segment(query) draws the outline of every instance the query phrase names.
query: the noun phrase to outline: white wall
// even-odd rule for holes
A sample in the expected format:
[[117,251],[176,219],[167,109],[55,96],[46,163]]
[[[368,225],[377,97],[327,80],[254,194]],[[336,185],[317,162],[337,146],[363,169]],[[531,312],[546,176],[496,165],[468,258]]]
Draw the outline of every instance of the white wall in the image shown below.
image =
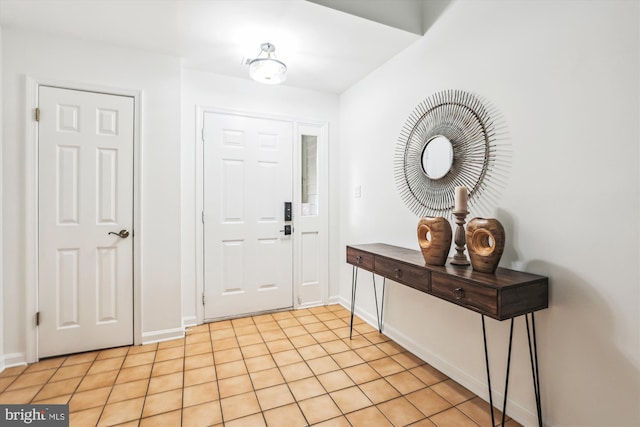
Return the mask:
[[[4,348],[4,330],[3,326],[4,322],[3,316],[0,315],[0,372],[5,369]],[[4,239],[0,244],[0,307],[4,306],[3,287],[3,265]],[[3,127],[2,114],[3,106],[1,101],[0,103],[0,164],[2,164],[3,154]],[[3,219],[3,178],[1,173],[0,175],[0,230],[2,229]],[[2,36],[2,28],[0,25],[0,82],[2,82],[3,69],[2,64],[2,49],[3,45]],[[0,85],[0,99],[3,99],[2,83]]]
[[180,118],[181,62],[179,58],[152,54],[68,38],[4,28],[2,59],[3,70],[4,138],[3,178],[4,186],[3,232],[5,269],[3,273],[5,297],[3,311],[5,326],[5,354],[23,354],[27,345],[25,341],[25,283],[26,279],[25,250],[26,229],[25,218],[25,148],[29,142],[25,140],[25,74],[36,78],[138,91],[142,92],[141,142],[142,164],[141,192],[142,230],[136,230],[136,236],[141,239],[142,254],[141,267],[142,308],[141,331],[145,340],[181,335],[180,278]]
[[[639,238],[640,10],[638,1],[455,1],[422,39],[341,95],[341,258],[346,244],[380,241],[418,249],[415,230],[418,220],[402,203],[394,184],[392,163],[395,143],[406,118],[421,100],[442,89],[464,89],[483,95],[503,113],[513,151],[511,177],[494,213],[507,229],[507,247],[501,264],[550,277],[550,308],[536,314],[541,374],[543,412],[546,426],[640,426]],[[487,396],[479,315],[394,283],[389,290],[385,318],[387,333],[474,391]],[[516,324],[508,413],[527,425],[533,425],[535,410],[524,326],[521,318]],[[503,389],[508,323],[488,321],[494,388]],[[375,315],[372,292],[363,285],[358,287],[358,306],[366,316]],[[341,272],[341,293],[346,302],[349,298],[351,269],[343,262]],[[362,184],[362,198],[352,198],[354,186]],[[362,284],[371,279],[361,274]]]
[[338,95],[324,93],[285,86],[275,86],[265,85],[249,80],[222,76],[189,69],[183,71],[183,127],[182,150],[182,253],[183,313],[185,324],[191,324],[196,322],[196,304],[201,304],[201,298],[196,281],[196,221],[200,220],[195,211],[196,201],[196,107],[208,107],[271,115],[295,119],[325,122],[329,122],[329,156],[330,196],[329,235],[330,259],[329,296],[339,295],[339,281],[338,277],[339,265],[338,253],[339,243],[337,229],[339,211],[338,207]]

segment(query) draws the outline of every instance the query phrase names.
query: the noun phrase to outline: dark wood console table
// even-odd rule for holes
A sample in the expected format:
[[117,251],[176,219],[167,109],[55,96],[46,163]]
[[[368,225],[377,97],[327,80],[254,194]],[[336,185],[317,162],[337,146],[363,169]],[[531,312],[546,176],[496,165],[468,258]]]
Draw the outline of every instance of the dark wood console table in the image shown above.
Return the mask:
[[[347,262],[353,266],[352,276],[351,323],[350,338],[352,333],[356,294],[358,269],[362,269],[372,272],[378,329],[382,333],[382,318],[384,306],[385,283],[387,278],[481,314],[486,367],[487,373],[490,405],[493,407],[485,322],[485,315],[500,321],[510,320],[510,334],[509,339],[502,421],[504,426],[506,408],[513,333],[514,317],[525,316],[529,350],[539,426],[542,427],[541,401],[534,312],[548,307],[548,278],[537,275],[502,268],[498,268],[494,275],[474,271],[471,266],[463,267],[447,264],[443,266],[426,265],[420,251],[380,243],[368,244],[347,246]],[[382,299],[379,311],[375,275],[383,277],[382,290]],[[495,425],[493,411],[491,411],[492,425]]]

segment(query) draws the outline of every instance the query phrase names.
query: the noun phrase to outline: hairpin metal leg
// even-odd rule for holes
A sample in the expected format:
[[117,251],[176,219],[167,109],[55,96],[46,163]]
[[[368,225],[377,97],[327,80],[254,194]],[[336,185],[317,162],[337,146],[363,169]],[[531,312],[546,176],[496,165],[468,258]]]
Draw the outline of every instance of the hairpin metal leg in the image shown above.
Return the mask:
[[356,293],[357,279],[358,267],[354,265],[352,269],[352,283],[351,306],[351,312],[350,329],[350,333],[349,337],[351,341],[352,338],[353,325],[354,317],[355,301]]
[[386,280],[383,276],[382,293],[382,298],[380,310],[378,310],[378,304],[377,289],[375,277],[375,274],[372,273],[374,291],[374,295],[376,306],[376,312],[378,324],[378,329],[381,334],[382,332],[382,323],[383,315],[384,299]]
[[[495,418],[493,410],[493,404],[491,382],[488,353],[486,334],[486,329],[484,315],[482,315],[483,343],[484,343],[485,359],[487,375],[489,397],[490,411],[492,426],[495,426]],[[512,346],[513,330],[514,320],[512,317],[510,324],[510,331],[507,362],[505,383],[504,396],[501,425],[504,426],[505,422],[507,398],[508,396],[508,387],[510,367]]]
[[525,315],[528,342],[532,373],[534,391],[535,395],[536,405],[538,420],[538,426],[542,427],[541,393],[540,386],[536,338],[534,313],[531,311],[531,330],[530,328],[528,315]]
[[502,412],[502,416],[501,425],[504,426],[505,422],[508,391],[509,378],[512,347],[513,330],[514,324],[514,320],[512,317],[510,324],[510,331],[508,351],[507,369],[506,372],[505,385],[504,398]]
[[487,377],[489,395],[489,399],[491,419],[491,425],[495,427],[495,422],[493,410],[493,402],[492,395],[491,380],[489,364],[488,351],[487,343],[486,334],[485,320],[484,315],[481,315],[482,321],[483,338],[485,358]]

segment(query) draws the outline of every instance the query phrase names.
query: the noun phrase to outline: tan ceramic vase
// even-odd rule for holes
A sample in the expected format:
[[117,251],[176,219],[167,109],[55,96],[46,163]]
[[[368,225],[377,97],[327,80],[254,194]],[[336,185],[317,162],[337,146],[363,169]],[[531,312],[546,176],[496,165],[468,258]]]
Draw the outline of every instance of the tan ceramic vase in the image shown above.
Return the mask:
[[452,230],[448,221],[442,217],[426,217],[419,220],[417,229],[418,241],[426,264],[431,265],[444,265],[448,257],[452,239]]
[[471,264],[474,270],[486,273],[494,273],[497,267],[504,250],[505,240],[505,233],[504,228],[500,222],[496,219],[474,218],[467,224],[466,231],[466,242]]

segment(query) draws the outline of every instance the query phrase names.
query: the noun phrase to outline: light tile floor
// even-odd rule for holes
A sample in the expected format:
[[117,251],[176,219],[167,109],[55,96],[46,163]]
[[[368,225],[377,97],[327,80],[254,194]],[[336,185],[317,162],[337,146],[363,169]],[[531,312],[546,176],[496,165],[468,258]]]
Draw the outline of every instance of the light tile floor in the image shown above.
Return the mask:
[[[147,427],[264,426],[291,427],[312,425],[368,427],[389,426],[491,426],[488,404],[359,319],[355,320],[353,340],[349,339],[349,311],[338,305],[333,305],[222,321],[191,328],[183,339],[142,346],[124,347],[47,359],[28,366],[9,368],[0,375],[0,404],[69,403],[71,426],[132,426]],[[505,424],[510,427],[520,426],[513,419]],[[495,409],[497,423],[501,414]]]

